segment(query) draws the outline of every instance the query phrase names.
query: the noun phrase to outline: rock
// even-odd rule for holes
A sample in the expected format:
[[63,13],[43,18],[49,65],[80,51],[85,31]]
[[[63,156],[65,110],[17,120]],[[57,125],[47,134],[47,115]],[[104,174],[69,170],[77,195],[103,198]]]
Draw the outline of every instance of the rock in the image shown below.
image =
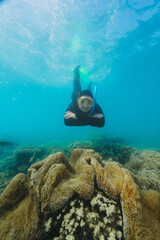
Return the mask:
[[13,146],[13,143],[5,141],[0,141],[0,146],[2,147],[6,147]]
[[15,151],[14,156],[14,157],[16,161],[17,165],[29,165],[33,162],[38,158],[40,159],[43,155],[43,152],[41,148],[33,148],[27,147],[25,148],[21,148]]

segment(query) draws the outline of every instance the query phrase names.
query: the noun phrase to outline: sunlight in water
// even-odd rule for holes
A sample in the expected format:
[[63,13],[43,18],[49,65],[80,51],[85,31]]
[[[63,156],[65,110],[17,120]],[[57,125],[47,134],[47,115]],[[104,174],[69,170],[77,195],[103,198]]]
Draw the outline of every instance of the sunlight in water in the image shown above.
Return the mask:
[[[100,1],[73,1],[75,0],[63,1],[57,0],[53,1],[49,0],[44,1],[34,0],[36,1],[26,0],[5,0],[0,6],[0,21],[1,25],[0,32],[0,44],[1,52],[0,61],[3,62],[2,68],[1,79],[5,79],[5,75],[7,70],[6,64],[10,66],[15,71],[22,74],[33,81],[46,85],[53,85],[66,84],[70,79],[67,72],[77,64],[81,64],[88,67],[92,78],[101,81],[107,76],[110,71],[111,65],[114,58],[114,51],[118,45],[119,39],[126,37],[128,33],[135,30],[138,26],[140,21],[145,21],[152,17],[158,10],[159,4],[152,1],[132,1],[128,1],[128,5],[116,0]],[[14,81],[12,78],[8,81]]]

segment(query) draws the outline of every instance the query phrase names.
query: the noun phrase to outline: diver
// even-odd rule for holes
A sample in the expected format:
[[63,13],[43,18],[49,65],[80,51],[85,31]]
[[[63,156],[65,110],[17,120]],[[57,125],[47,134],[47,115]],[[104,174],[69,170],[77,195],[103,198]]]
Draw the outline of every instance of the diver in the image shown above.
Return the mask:
[[91,92],[91,81],[88,85],[88,86],[87,90],[82,91],[81,89],[80,80],[80,74],[79,70],[80,66],[77,66],[74,70],[74,88],[72,96],[72,102],[67,109],[64,116],[64,121],[65,125],[70,126],[82,126],[89,125],[97,127],[103,127],[105,123],[105,120],[103,112],[101,108],[95,101],[95,95],[94,98]]

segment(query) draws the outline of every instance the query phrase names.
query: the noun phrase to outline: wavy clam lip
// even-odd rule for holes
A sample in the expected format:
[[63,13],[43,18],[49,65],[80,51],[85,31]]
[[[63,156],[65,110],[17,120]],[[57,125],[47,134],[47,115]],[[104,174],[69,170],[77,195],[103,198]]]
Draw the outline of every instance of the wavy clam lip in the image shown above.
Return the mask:
[[[159,193],[153,190],[148,190],[144,191],[140,190],[134,179],[134,175],[130,171],[123,168],[119,163],[111,161],[107,162],[103,161],[100,155],[92,150],[86,149],[76,149],[72,151],[69,163],[63,153],[59,152],[55,154],[50,155],[45,159],[32,165],[28,170],[28,176],[22,173],[15,176],[0,197],[0,239],[8,240],[12,239],[41,240],[52,239],[56,240],[61,239],[111,239],[123,239],[127,240],[134,239],[160,239],[160,223],[159,219],[160,205],[160,197]],[[87,236],[87,229],[89,233]]]

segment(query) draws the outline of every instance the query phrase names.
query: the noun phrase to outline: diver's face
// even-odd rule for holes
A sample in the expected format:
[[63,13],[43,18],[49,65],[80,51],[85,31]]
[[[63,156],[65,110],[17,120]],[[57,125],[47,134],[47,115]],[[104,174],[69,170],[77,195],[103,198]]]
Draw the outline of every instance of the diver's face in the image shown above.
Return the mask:
[[85,113],[89,112],[94,104],[94,99],[88,96],[83,96],[79,98],[77,102],[78,102],[78,105],[81,111]]

